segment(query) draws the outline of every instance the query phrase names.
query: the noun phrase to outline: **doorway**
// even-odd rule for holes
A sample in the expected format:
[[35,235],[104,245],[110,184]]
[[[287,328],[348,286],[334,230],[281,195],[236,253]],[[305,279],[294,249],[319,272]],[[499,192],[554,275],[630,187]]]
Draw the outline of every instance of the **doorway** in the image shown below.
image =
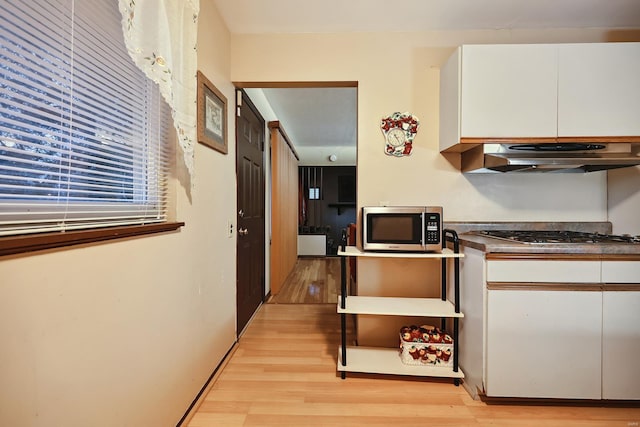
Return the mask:
[[[353,161],[348,164],[355,168],[356,164],[357,108],[357,82],[306,82],[264,83],[242,82],[235,85],[247,92],[250,99],[257,107],[266,122],[279,121],[283,124],[295,145],[295,149],[301,158],[300,165],[344,166],[345,152],[353,150]],[[344,141],[326,140],[319,145],[304,144],[305,135],[299,136],[295,124],[299,117],[290,117],[292,110],[298,116],[304,113],[309,106],[322,104],[323,98],[337,88],[350,89],[353,100],[348,103],[333,103],[330,109],[335,113],[348,104],[350,111],[346,113],[341,113],[343,117],[349,116],[353,127],[352,134],[346,136],[352,138],[351,147],[335,147]],[[329,112],[325,111],[306,118],[306,130],[318,135],[325,135],[334,134],[336,130],[349,133],[343,124],[326,117]],[[272,220],[271,216],[270,196],[272,189],[270,157],[268,146],[265,152],[266,224],[266,239],[269,243]],[[300,89],[300,95],[293,100],[294,105],[286,111],[280,110],[281,102],[271,106],[266,98],[273,100],[274,96],[281,98],[289,95],[292,89]],[[269,269],[270,257],[274,250],[267,242],[265,267]],[[267,278],[265,298],[273,297],[271,284]],[[309,89],[318,90],[311,95]],[[310,156],[316,158],[305,163]],[[262,108],[265,100],[268,108]],[[265,275],[268,279],[270,275],[268,270]],[[352,207],[355,211],[355,202]],[[333,235],[332,240],[336,241]]]

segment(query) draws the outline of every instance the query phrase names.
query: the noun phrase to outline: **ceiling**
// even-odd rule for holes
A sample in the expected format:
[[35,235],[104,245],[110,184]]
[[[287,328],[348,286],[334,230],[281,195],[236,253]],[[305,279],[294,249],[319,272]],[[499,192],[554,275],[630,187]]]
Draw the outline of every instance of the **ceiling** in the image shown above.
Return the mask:
[[[311,166],[332,165],[339,166],[356,165],[357,118],[357,87],[298,87],[294,88],[249,88],[245,90],[255,104],[264,105],[255,101],[263,98],[268,104],[294,146],[301,166]],[[336,156],[333,161],[328,160],[332,155]]]
[[601,27],[608,28],[638,28],[640,24],[640,0],[404,0],[400,2],[385,0],[324,0],[312,1],[290,0],[213,0],[232,33],[292,33],[416,31],[482,29],[567,28]]
[[[263,88],[262,91],[285,130],[296,146],[355,146],[356,134],[357,89],[353,87],[342,87],[330,88],[324,87],[322,88]],[[304,123],[304,127],[297,125]],[[290,124],[297,124],[292,128]]]
[[[398,3],[387,0],[324,0],[318,1],[282,0],[213,0],[226,23],[231,33],[328,33],[351,32],[391,32],[502,29],[580,28],[640,28],[640,0],[404,0]],[[355,88],[279,88],[264,90],[264,95],[296,147],[321,147],[329,145],[356,148],[356,105],[357,97]]]

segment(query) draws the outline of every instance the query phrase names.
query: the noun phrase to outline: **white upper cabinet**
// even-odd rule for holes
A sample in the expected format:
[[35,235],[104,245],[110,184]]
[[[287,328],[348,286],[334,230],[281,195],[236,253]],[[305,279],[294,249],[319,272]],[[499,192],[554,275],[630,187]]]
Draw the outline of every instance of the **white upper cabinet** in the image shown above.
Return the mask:
[[559,53],[558,118],[558,136],[640,136],[640,43],[599,43],[597,44],[580,44],[558,45]]
[[557,54],[553,45],[472,45],[462,47],[461,98],[461,136],[466,137],[542,137],[555,136],[557,115]]
[[583,44],[464,45],[458,48],[441,70],[440,101],[440,151],[463,151],[460,145],[487,142],[493,139],[520,139],[524,142],[553,142],[555,138],[591,136],[605,137],[640,136],[640,43],[590,43]]
[[465,45],[458,48],[442,68],[440,76],[440,150],[444,151],[460,143],[461,138],[555,138],[557,129],[557,48],[553,45]]

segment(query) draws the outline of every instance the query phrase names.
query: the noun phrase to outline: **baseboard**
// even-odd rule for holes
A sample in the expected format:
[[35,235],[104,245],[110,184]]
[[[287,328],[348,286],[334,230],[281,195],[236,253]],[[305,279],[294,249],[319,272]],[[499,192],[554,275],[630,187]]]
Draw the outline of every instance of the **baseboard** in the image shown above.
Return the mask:
[[522,406],[526,405],[539,406],[567,406],[590,407],[629,407],[633,408],[638,407],[638,400],[612,400],[560,398],[537,398],[515,397],[489,397],[483,392],[478,395],[480,400],[488,405],[494,404],[497,405],[517,405]]
[[199,408],[222,371],[236,350],[238,343],[236,341],[225,355],[221,362],[216,367],[190,405],[183,416],[175,426],[178,427],[187,426]]

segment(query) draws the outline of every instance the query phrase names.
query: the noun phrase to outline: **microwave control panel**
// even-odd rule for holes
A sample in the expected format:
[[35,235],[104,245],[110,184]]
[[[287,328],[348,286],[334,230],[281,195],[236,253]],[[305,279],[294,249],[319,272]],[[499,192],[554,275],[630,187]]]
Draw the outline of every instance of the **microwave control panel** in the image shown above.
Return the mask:
[[441,221],[440,214],[436,213],[425,213],[425,244],[437,244],[441,243],[440,236],[441,238],[441,231],[440,227]]

